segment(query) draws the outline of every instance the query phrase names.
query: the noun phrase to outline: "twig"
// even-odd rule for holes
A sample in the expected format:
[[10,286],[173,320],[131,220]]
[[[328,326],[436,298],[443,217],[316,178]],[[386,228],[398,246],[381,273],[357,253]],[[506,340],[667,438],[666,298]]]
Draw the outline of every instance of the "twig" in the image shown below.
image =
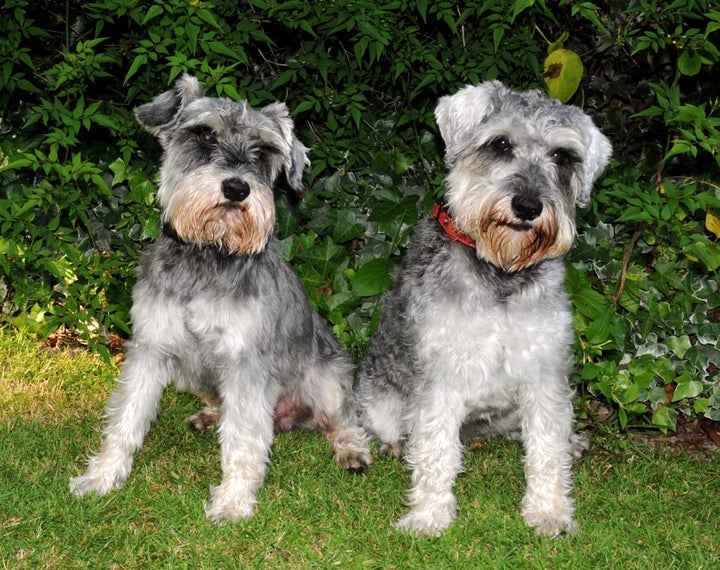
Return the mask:
[[627,275],[627,271],[632,250],[637,240],[642,235],[642,231],[639,229],[634,234],[627,247],[623,258],[622,269],[619,288],[618,291],[614,297],[614,304],[617,305],[624,291]]
[[720,185],[711,181],[703,179],[699,179],[694,177],[688,176],[666,176],[665,179],[668,180],[678,180],[682,183],[694,183],[698,184],[712,188],[716,190],[720,190]]

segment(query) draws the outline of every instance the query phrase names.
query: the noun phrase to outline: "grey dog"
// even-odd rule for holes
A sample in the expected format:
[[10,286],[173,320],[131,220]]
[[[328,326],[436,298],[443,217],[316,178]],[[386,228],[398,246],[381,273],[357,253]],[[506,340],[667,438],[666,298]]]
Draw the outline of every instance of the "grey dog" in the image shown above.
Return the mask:
[[573,434],[572,392],[568,380],[571,362],[572,318],[564,285],[563,257],[575,238],[575,207],[589,204],[592,184],[604,168],[612,150],[609,142],[580,109],[551,100],[536,91],[516,93],[495,80],[463,88],[454,95],[441,98],[434,114],[446,146],[446,199],[419,225],[385,303],[381,324],[360,371],[356,391],[362,422],[382,443],[382,451],[404,456],[412,471],[409,510],[396,526],[416,534],[437,535],[456,519],[457,502],[452,489],[462,465],[461,429],[469,425],[481,433],[513,437],[522,441],[527,489],[522,502],[522,516],[540,534],[555,536],[574,532],[571,468],[574,457],[588,447],[586,439]]
[[310,304],[301,281],[282,258],[272,233],[275,217],[273,186],[283,168],[291,188],[302,191],[302,171],[308,162],[306,149],[294,134],[294,126],[284,103],[274,103],[256,111],[243,101],[206,97],[196,78],[185,75],[169,90],[135,111],[140,124],[158,137],[165,151],[157,197],[162,210],[163,232],[144,254],[132,306],[133,333],[118,384],[108,401],[100,451],[89,458],[87,472],[70,480],[71,492],[78,497],[92,491],[102,495],[124,484],[131,471],[134,453],[139,449],[157,413],[163,390],[170,383],[201,396],[208,406],[190,419],[191,426],[203,430],[218,424],[223,482],[211,489],[211,499],[204,511],[213,522],[236,521],[253,516],[257,491],[262,485],[275,432],[299,427],[320,429],[331,442],[339,466],[352,472],[361,472],[371,463],[369,444],[352,408],[353,363]]

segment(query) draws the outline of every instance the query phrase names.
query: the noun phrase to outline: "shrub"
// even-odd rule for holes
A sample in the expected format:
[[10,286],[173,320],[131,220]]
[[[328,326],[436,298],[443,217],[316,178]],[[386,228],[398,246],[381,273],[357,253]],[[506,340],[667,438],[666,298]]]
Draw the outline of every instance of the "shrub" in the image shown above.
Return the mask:
[[599,396],[613,405],[618,428],[640,422],[673,429],[678,413],[720,419],[717,270],[718,266],[718,88],[713,79],[720,13],[703,0],[657,5],[648,1],[591,3],[515,0],[456,3],[400,0],[383,3],[271,1],[221,2],[102,0],[77,6],[70,2],[9,0],[0,27],[2,138],[0,142],[0,207],[3,313],[6,320],[48,336],[62,330],[73,332],[107,355],[109,334],[125,335],[138,250],[159,232],[159,215],[154,203],[158,147],[134,121],[132,109],[166,88],[184,71],[197,75],[210,95],[248,99],[254,106],[285,99],[294,113],[298,135],[312,149],[307,198],[300,202],[278,192],[278,233],[284,255],[300,273],[312,300],[353,356],[361,358],[379,321],[381,296],[416,224],[442,190],[442,149],[432,115],[437,98],[465,84],[498,77],[515,88],[542,87],[543,62],[549,45],[564,37],[564,47],[580,55],[585,75],[571,102],[584,107],[615,143],[615,159],[598,189],[592,208],[580,216],[581,237],[569,260],[568,286],[576,309],[578,375],[583,401]]

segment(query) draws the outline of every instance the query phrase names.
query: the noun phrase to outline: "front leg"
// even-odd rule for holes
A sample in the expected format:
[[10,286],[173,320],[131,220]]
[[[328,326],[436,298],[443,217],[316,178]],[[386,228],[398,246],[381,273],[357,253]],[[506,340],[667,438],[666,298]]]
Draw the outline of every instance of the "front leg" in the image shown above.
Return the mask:
[[572,393],[565,378],[550,381],[542,390],[534,386],[521,394],[520,405],[522,436],[525,451],[524,466],[527,486],[521,509],[525,522],[536,529],[536,534],[556,537],[571,534],[577,529],[573,519],[574,503],[570,495],[572,484],[571,469],[573,462],[571,437],[573,426]]
[[435,398],[428,398],[415,413],[410,425],[411,431],[407,444],[406,462],[412,470],[412,486],[407,499],[412,509],[396,523],[397,528],[408,532],[430,536],[437,536],[456,519],[457,503],[453,490],[457,474],[462,470],[462,448],[459,437],[462,418],[463,403],[459,401],[451,401],[440,396]]
[[143,345],[131,347],[128,353],[116,387],[110,396],[106,409],[106,416],[100,451],[88,458],[88,468],[84,474],[70,479],[70,492],[77,497],[93,492],[103,495],[115,488],[119,488],[123,486],[132,469],[134,453],[139,450],[150,427],[156,416],[164,388],[169,383],[172,371],[171,360],[153,348]]
[[207,519],[216,523],[231,522],[235,523],[242,519],[248,519],[253,516],[256,503],[256,494],[262,485],[267,468],[273,436],[273,413],[274,403],[269,400],[267,372],[249,362],[241,362],[223,373],[220,388],[222,403],[218,432],[220,443],[222,478],[220,485],[211,487],[211,499],[205,509]]

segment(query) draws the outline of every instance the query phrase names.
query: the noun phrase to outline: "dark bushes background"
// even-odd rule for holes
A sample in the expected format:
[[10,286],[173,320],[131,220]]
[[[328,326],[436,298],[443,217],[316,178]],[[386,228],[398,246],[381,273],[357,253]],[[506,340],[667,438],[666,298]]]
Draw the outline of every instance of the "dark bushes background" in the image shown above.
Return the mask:
[[599,397],[610,405],[612,428],[639,422],[673,430],[679,414],[720,420],[718,252],[720,135],[719,12],[708,2],[552,2],[527,0],[470,2],[263,1],[233,2],[112,0],[89,2],[7,0],[0,23],[0,162],[0,237],[2,317],[8,323],[54,339],[70,334],[108,355],[110,343],[128,334],[130,296],[139,249],[159,233],[159,217],[154,201],[158,146],[135,122],[132,109],[166,89],[183,71],[197,75],[210,95],[248,99],[254,106],[285,99],[293,112],[299,137],[312,149],[307,198],[297,203],[278,191],[278,231],[284,254],[302,276],[314,303],[355,358],[361,358],[379,319],[379,301],[414,226],[442,190],[442,147],[432,115],[437,98],[466,84],[497,78],[518,89],[540,87],[548,45],[567,32],[566,46],[579,54],[586,68],[582,82],[571,102],[584,108],[615,144],[614,160],[597,188],[592,208],[580,213],[581,236],[569,260],[568,286],[575,306],[580,415],[593,414],[592,400]]

